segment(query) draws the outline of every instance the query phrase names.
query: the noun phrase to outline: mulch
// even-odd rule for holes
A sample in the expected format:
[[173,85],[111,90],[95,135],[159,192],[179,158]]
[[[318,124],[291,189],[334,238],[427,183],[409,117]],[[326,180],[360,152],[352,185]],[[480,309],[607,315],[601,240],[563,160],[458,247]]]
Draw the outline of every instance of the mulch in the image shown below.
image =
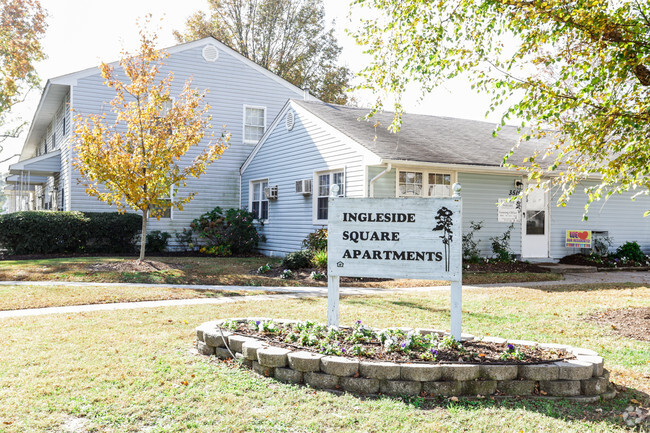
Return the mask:
[[151,272],[175,269],[167,264],[158,261],[150,260],[145,260],[141,261],[137,260],[127,260],[119,262],[95,264],[88,266],[88,270],[96,272]]
[[[438,349],[436,363],[498,364],[503,365],[514,365],[553,362],[564,359],[572,359],[576,357],[562,349],[542,349],[538,347],[513,345],[526,356],[523,360],[501,359],[501,354],[508,348],[506,343],[494,343],[478,341],[467,341],[462,343],[465,350],[464,354],[452,349]],[[337,342],[339,346],[343,351],[343,356],[378,361],[403,362],[426,362],[419,359],[416,352],[410,356],[402,352],[387,352],[379,340],[375,340],[365,343],[356,342],[366,350],[374,353],[369,356],[360,356],[356,357],[350,354],[350,350],[355,343],[346,340],[352,333],[352,328],[342,327],[338,329],[344,334]],[[295,350],[296,349],[317,353],[323,353],[317,346],[306,346],[288,343],[284,340],[290,332],[288,328],[281,328],[279,332],[275,334],[263,333],[250,328],[247,324],[240,324],[235,333],[241,335],[252,336],[258,339],[265,341],[274,346]]]
[[590,315],[589,320],[608,327],[615,333],[626,337],[642,341],[650,341],[650,307],[643,307],[639,308],[635,308],[608,310]]
[[463,262],[463,271],[473,273],[548,273],[551,271],[534,264],[518,261],[508,262],[504,262],[490,261],[492,262],[471,263]]

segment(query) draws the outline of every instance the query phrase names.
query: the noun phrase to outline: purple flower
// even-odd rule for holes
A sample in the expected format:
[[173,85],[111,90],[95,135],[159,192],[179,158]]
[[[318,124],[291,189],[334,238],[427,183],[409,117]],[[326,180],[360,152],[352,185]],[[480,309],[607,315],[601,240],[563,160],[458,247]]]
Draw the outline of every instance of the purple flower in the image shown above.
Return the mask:
[[354,322],[358,325],[361,324],[361,320],[357,320]]
[[401,343],[401,347],[404,348],[406,347],[406,342],[402,342],[404,343]]
[[512,344],[508,344],[507,347],[508,347],[508,351],[513,351],[515,350],[515,346]]
[[430,351],[433,356],[434,354],[434,356],[438,354],[438,351],[435,349],[431,349]]
[[345,353],[346,351],[346,349],[344,348],[342,348],[342,352]]
[[255,322],[256,326],[259,326],[261,322],[259,321],[257,321]]

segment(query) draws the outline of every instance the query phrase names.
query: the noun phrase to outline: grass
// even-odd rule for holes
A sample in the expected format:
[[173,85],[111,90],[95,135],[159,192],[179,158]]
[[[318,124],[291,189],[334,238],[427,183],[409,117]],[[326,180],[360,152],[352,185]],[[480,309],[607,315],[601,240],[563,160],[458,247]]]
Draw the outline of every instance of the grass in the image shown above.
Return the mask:
[[[349,395],[339,396],[305,387],[283,385],[228,364],[193,354],[194,328],[201,323],[218,318],[260,315],[284,318],[326,320],[326,299],[304,299],[270,302],[148,309],[18,318],[0,320],[0,431],[10,433],[70,430],[71,425],[84,426],[76,431],[129,432],[392,432],[434,431],[441,432],[612,432],[625,431],[620,415],[627,405],[650,406],[650,345],[613,334],[611,330],[583,319],[601,309],[650,306],[650,288],[612,285],[590,290],[555,291],[515,288],[509,289],[485,288],[464,292],[464,331],[478,335],[486,334],[577,345],[602,352],[616,385],[629,388],[612,401],[580,405],[564,401],[509,399],[501,402],[488,399],[455,402],[447,399],[428,401],[417,398],[388,398],[364,399]],[[358,319],[375,326],[391,325],[447,328],[449,321],[449,298],[445,293],[434,292],[373,297],[345,297],[341,304],[341,321],[347,325]]]
[[[280,260],[261,256],[240,258],[208,257],[149,257],[149,259],[159,261],[169,265],[172,269],[150,272],[133,272],[99,271],[92,269],[92,265],[134,259],[117,257],[82,257],[30,260],[14,260],[0,261],[0,280],[9,281],[65,281],[111,283],[196,284],[264,286],[297,286],[301,285],[326,286],[328,282],[309,280],[286,280],[255,274],[256,269],[265,264],[279,265]],[[465,276],[466,284],[497,283],[544,281],[562,279],[560,275],[548,273],[539,274],[525,273],[515,274],[472,274]],[[366,282],[362,281],[344,284],[348,286],[365,287],[383,287],[387,288],[411,286],[426,286],[448,284],[440,281],[393,280],[381,282]]]
[[101,304],[123,302],[134,302],[156,300],[167,300],[201,298],[212,298],[226,296],[254,295],[264,293],[260,291],[213,291],[190,289],[178,289],[154,287],[125,287],[105,286],[83,287],[47,286],[0,286],[0,311],[61,306],[66,306],[92,304]]

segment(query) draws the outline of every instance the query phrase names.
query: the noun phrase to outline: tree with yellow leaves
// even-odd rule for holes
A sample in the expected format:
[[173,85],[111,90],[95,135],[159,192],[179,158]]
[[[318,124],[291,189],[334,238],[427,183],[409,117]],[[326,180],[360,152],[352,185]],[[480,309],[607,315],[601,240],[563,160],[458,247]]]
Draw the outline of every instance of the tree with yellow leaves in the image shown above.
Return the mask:
[[[122,213],[128,208],[142,212],[143,218],[139,261],[144,258],[145,252],[147,219],[150,215],[158,218],[171,207],[181,210],[195,195],[194,191],[181,195],[177,188],[186,185],[187,178],[200,176],[212,162],[219,158],[226,148],[229,135],[223,134],[206,146],[200,154],[190,161],[183,157],[191,147],[201,145],[210,127],[209,106],[203,101],[205,93],[192,88],[189,80],[185,82],[183,89],[173,100],[170,92],[173,77],[171,73],[162,78],[158,77],[166,53],[155,49],[156,36],[140,30],[141,44],[138,53],[133,55],[123,51],[119,73],[111,66],[103,63],[100,67],[106,85],[114,90],[116,95],[110,103],[114,121],[109,122],[107,114],[84,116],[80,114],[75,116],[75,149],[77,154],[74,165],[82,175],[81,181],[88,194],[117,207]],[[119,76],[123,72],[125,80]]]

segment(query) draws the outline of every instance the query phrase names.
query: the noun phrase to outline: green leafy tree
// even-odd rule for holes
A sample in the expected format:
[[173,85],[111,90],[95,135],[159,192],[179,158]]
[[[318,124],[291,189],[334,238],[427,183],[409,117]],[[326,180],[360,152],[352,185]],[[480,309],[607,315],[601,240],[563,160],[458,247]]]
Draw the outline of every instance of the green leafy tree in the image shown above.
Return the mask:
[[[0,0],[0,125],[5,124],[7,112],[15,105],[28,90],[39,86],[40,81],[34,67],[35,63],[44,59],[41,42],[46,29],[45,19],[47,15],[38,0]],[[8,137],[16,136],[23,125],[21,124],[0,135],[0,144]]]
[[549,147],[527,158],[525,167],[531,179],[542,179],[541,186],[547,188],[557,184],[562,190],[558,203],[563,206],[579,184],[592,174],[600,181],[586,190],[589,203],[615,193],[631,190],[647,195],[650,188],[650,8],[648,1],[584,0],[405,0],[398,2],[386,0],[355,0],[365,18],[354,35],[372,56],[372,61],[363,72],[366,87],[377,92],[378,97],[374,110],[381,109],[388,95],[396,94],[396,116],[392,128],[399,129],[401,112],[400,97],[410,82],[420,83],[424,94],[451,78],[461,75],[468,77],[473,87],[492,96],[490,110],[503,110],[503,124],[511,117],[522,119],[522,139],[545,138],[550,141]]
[[210,11],[209,16],[202,12],[195,13],[187,20],[186,29],[183,33],[176,31],[175,36],[181,42],[191,41],[205,37],[212,36],[253,61],[299,87],[308,87],[312,93],[324,101],[341,104],[348,102],[348,98],[345,92],[352,74],[349,69],[337,64],[337,59],[341,51],[332,29],[326,28],[324,7],[321,0],[208,0]]

